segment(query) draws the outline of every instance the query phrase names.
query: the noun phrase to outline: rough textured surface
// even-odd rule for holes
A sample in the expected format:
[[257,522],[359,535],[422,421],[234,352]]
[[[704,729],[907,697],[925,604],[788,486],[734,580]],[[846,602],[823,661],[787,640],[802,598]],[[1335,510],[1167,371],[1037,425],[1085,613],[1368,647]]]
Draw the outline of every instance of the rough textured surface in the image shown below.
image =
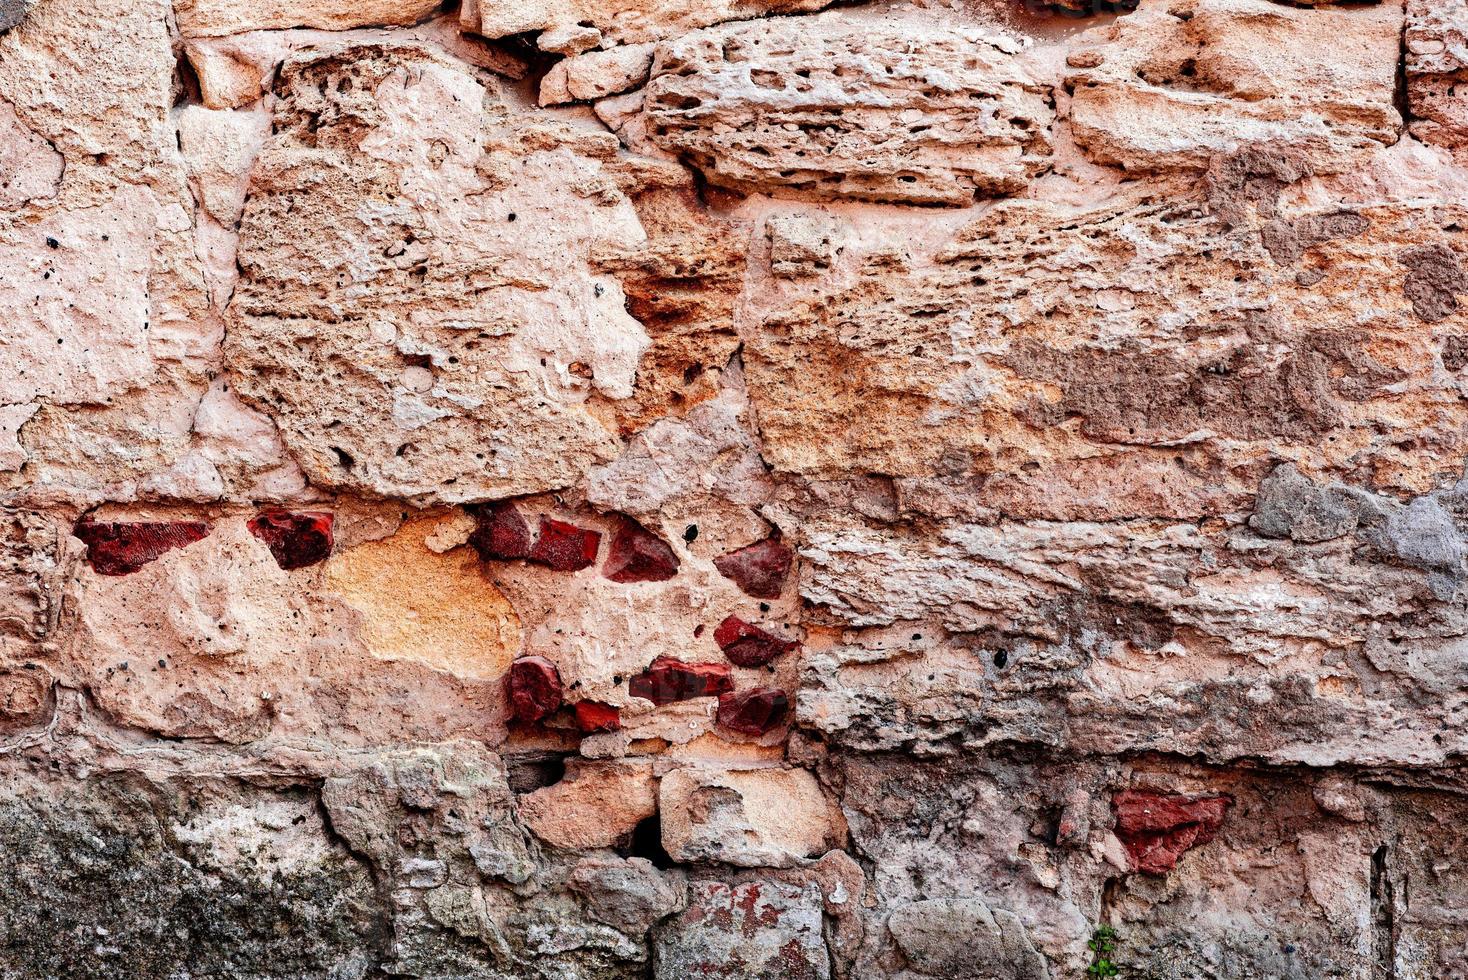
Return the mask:
[[882,27],[822,17],[715,28],[658,45],[643,102],[647,139],[659,148],[687,157],[714,183],[727,187],[811,197],[963,205],[980,195],[1016,192],[1047,165],[1053,111],[1048,87],[1032,79],[1015,59],[1018,46],[1007,37],[945,31],[928,25]]
[[1113,974],[1137,980],[1433,980],[1468,976],[1468,773],[1468,8],[1462,0],[605,0],[303,0],[0,0],[0,895],[0,977],[168,980],[1050,980]]
[[1204,168],[1210,156],[1261,143],[1283,143],[1308,154],[1321,169],[1345,170],[1360,165],[1373,148],[1395,142],[1402,122],[1393,102],[1403,17],[1401,0],[1363,7],[1329,5],[1299,10],[1270,0],[1143,0],[1135,13],[1084,35],[1069,57],[1065,86],[1073,92],[1072,115],[1075,141],[1092,160],[1133,170]]
[[[239,393],[272,415],[313,483],[368,493],[457,502],[566,487],[615,453],[615,441],[586,409],[593,391],[612,397],[628,396],[647,334],[625,311],[617,282],[591,273],[586,258],[596,242],[640,239],[643,234],[631,206],[605,171],[616,144],[595,134],[508,117],[472,71],[422,47],[385,44],[298,55],[286,63],[276,84],[275,132],[260,153],[239,234],[240,281],[226,350]],[[328,203],[334,214],[294,206],[302,194]],[[424,119],[433,119],[434,135],[417,131]],[[565,344],[575,333],[585,344]]]

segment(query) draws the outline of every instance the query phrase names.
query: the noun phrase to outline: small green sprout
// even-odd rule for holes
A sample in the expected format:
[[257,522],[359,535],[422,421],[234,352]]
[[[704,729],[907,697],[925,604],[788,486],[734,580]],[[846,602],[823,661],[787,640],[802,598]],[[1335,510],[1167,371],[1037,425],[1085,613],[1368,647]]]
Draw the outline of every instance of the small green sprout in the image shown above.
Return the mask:
[[1109,926],[1098,926],[1094,931],[1088,945],[1094,961],[1086,969],[1087,977],[1102,978],[1116,977],[1120,975],[1119,968],[1111,957],[1115,949],[1118,934],[1116,930]]

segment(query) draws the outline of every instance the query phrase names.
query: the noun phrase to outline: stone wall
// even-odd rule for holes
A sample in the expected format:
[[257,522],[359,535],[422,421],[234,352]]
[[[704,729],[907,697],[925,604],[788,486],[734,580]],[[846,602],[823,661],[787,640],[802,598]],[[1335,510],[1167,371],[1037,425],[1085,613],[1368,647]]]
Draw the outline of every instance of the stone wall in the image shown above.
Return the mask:
[[0,978],[632,980],[1058,980],[1083,977],[1428,980],[1468,974],[1468,768],[1468,3],[1463,0],[869,0],[0,0]]

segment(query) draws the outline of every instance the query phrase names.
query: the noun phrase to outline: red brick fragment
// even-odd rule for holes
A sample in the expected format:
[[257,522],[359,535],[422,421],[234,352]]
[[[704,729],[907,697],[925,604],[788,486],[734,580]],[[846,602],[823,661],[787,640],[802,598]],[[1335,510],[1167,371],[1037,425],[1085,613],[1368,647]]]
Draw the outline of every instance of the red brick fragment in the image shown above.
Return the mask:
[[647,670],[631,679],[629,687],[631,695],[649,700],[658,705],[701,697],[723,694],[733,690],[728,664],[716,663],[689,664],[674,658],[664,656],[656,658]]
[[714,639],[728,660],[738,666],[749,668],[763,666],[778,656],[795,648],[798,644],[773,635],[734,616],[729,616],[716,629]]
[[545,658],[538,656],[527,656],[514,661],[509,670],[507,685],[512,714],[516,721],[527,724],[539,721],[557,710],[562,705],[562,683],[556,666]]
[[482,560],[507,560],[524,559],[530,556],[532,544],[530,527],[512,502],[503,502],[490,505],[477,516],[477,525],[468,542],[476,551]]
[[482,560],[528,560],[558,571],[578,571],[595,563],[601,536],[599,532],[540,516],[538,535],[533,540],[530,527],[513,502],[506,501],[491,505],[480,512],[477,519],[477,525],[468,542],[477,552]]
[[1115,794],[1112,805],[1116,815],[1115,832],[1127,851],[1135,870],[1154,875],[1164,875],[1172,870],[1186,850],[1208,843],[1216,836],[1232,800],[1223,796],[1200,797],[1168,794],[1145,790],[1126,790]]
[[602,571],[607,579],[620,583],[654,581],[664,581],[677,575],[680,563],[672,548],[661,539],[634,521],[624,518],[611,540],[608,556]]
[[617,731],[620,727],[620,712],[617,707],[594,701],[578,701],[574,707],[575,718],[578,730],[583,734]]
[[784,719],[789,707],[788,698],[783,690],[771,688],[755,688],[723,695],[719,700],[717,720],[720,725],[744,734],[762,735],[779,725]]
[[539,563],[558,571],[576,571],[590,566],[595,562],[601,536],[598,532],[541,516],[539,526],[539,535],[529,555],[529,560]]
[[280,569],[293,570],[310,566],[325,560],[330,555],[333,545],[333,514],[326,512],[300,512],[266,511],[247,522],[247,527],[253,535],[267,544]]
[[156,522],[97,522],[87,518],[77,523],[73,533],[88,546],[87,561],[98,575],[120,576],[134,572],[170,550],[183,548],[204,538],[210,531],[208,523],[184,521]]
[[774,599],[781,595],[793,561],[793,552],[777,538],[772,537],[721,556],[714,563],[719,572],[736,583],[747,594],[756,598]]

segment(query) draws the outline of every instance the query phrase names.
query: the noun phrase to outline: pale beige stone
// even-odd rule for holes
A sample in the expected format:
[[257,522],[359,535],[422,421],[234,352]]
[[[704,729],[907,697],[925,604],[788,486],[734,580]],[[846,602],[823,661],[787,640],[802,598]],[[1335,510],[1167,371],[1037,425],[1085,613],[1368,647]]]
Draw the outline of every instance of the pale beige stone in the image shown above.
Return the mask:
[[13,210],[32,200],[51,198],[57,193],[64,166],[64,158],[51,146],[22,123],[9,103],[0,102],[0,210]]
[[381,659],[418,662],[465,678],[488,679],[502,677],[520,646],[520,622],[509,602],[480,571],[473,554],[439,555],[424,543],[440,527],[441,521],[430,518],[409,522],[391,537],[346,549],[333,556],[326,565],[325,585],[363,617],[365,644],[372,655]]
[[[128,575],[102,576],[85,567],[79,570],[77,635],[59,674],[91,689],[101,710],[121,724],[173,738],[202,738],[234,743],[264,742],[309,745],[328,735],[339,744],[372,745],[468,736],[491,739],[504,728],[502,670],[512,655],[516,625],[489,585],[461,575],[458,561],[422,549],[423,528],[410,525],[394,539],[347,549],[322,565],[290,572],[280,568],[264,543],[245,528],[249,513],[215,517],[205,539],[165,554]],[[147,519],[130,512],[120,519]]]
[[[160,170],[174,146],[167,119],[175,64],[168,24],[169,0],[100,0],[84,8],[56,2],[36,3],[21,28],[0,35],[0,98],[11,103],[23,124],[65,158],[70,179],[84,185],[94,178],[105,185],[124,179],[151,181],[166,178]],[[86,52],[86,56],[58,57],[60,51]]]
[[466,0],[460,5],[461,23],[465,30],[491,38],[543,31],[565,32],[586,24],[599,30],[610,46],[651,41],[730,20],[741,20],[767,13],[795,13],[827,7],[833,0]]
[[212,37],[264,29],[275,30],[299,27],[337,30],[374,25],[410,25],[430,17],[439,7],[439,0],[175,0],[179,26],[185,37]]
[[626,842],[638,824],[657,813],[657,782],[648,763],[616,762],[586,762],[568,766],[565,778],[555,784],[522,796],[518,804],[519,818],[540,839],[551,846],[565,848],[613,847]]
[[1064,84],[1073,91],[1070,113],[1076,144],[1094,161],[1141,172],[1205,169],[1213,155],[1230,153],[1251,144],[1279,143],[1311,157],[1319,171],[1343,171],[1361,165],[1374,149],[1396,142],[1403,124],[1394,104],[1396,71],[1403,21],[1401,0],[1370,6],[1333,6],[1299,10],[1267,0],[1143,0],[1136,12],[1078,37]]
[[161,218],[158,198],[147,188],[128,185],[104,206],[55,212],[36,224],[0,229],[0,266],[9,272],[0,282],[0,319],[4,324],[4,350],[13,369],[0,376],[0,403],[19,404],[42,399],[63,403],[100,403],[147,379],[155,369],[149,334],[151,327],[149,284],[152,254]]
[[6,405],[0,406],[0,471],[18,471],[25,463],[29,457],[19,440],[19,434],[22,426],[32,418],[39,409],[39,404]]
[[675,769],[663,776],[658,792],[663,848],[677,861],[710,861],[748,867],[789,867],[804,859],[818,856],[841,842],[833,811],[815,778],[806,770],[777,768],[739,769],[708,769],[690,766]]
[[249,170],[269,134],[270,117],[264,113],[214,110],[197,106],[187,106],[174,116],[179,133],[180,150],[183,154],[191,181],[204,211],[223,226],[232,227],[237,223],[243,210]]
[[594,51],[557,62],[541,81],[540,104],[553,105],[580,100],[590,101],[625,92],[646,83],[651,70],[654,45],[648,43],[620,46],[607,51]]
[[[589,270],[587,256],[598,242],[636,242],[644,236],[635,212],[604,171],[611,140],[562,128],[518,125],[493,106],[494,99],[470,73],[424,47],[349,47],[298,57],[284,67],[275,130],[256,167],[240,235],[241,280],[232,305],[226,351],[239,395],[272,415],[292,452],[313,483],[434,502],[461,502],[564,487],[615,452],[615,438],[591,415],[586,402],[594,394],[617,400],[630,394],[647,335],[627,313],[617,281]],[[417,381],[402,383],[409,366],[432,371],[429,391]],[[299,195],[310,195],[317,207],[292,208]]]
[[283,44],[250,44],[226,39],[221,41],[189,41],[184,49],[198,81],[202,101],[206,108],[219,110],[237,108],[259,100],[264,93],[267,71],[283,54]]

